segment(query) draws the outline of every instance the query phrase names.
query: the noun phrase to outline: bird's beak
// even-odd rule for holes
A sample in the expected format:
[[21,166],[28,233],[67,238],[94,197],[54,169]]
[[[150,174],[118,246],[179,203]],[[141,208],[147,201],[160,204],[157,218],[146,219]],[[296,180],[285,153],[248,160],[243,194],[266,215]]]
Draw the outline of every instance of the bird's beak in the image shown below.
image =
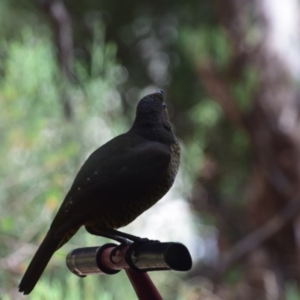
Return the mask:
[[161,89],[159,89],[155,92],[162,95],[163,97],[164,91]]

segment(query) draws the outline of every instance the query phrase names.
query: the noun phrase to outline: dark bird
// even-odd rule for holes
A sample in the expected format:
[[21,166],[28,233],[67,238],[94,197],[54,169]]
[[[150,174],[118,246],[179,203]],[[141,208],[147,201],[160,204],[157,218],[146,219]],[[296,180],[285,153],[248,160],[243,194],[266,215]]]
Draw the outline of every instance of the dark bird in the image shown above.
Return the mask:
[[89,233],[114,239],[122,242],[123,237],[134,240],[139,238],[115,230],[130,223],[141,214],[152,206],[167,193],[174,181],[180,162],[180,148],[172,129],[169,121],[167,109],[163,99],[163,91],[159,89],[156,93],[148,95],[141,99],[137,107],[135,120],[129,131],[114,138],[92,153],[79,171],[70,190],[67,194],[52,223],[47,234],[32,260],[19,286],[19,291],[29,295],[36,284],[53,254],[73,236],[82,225]]

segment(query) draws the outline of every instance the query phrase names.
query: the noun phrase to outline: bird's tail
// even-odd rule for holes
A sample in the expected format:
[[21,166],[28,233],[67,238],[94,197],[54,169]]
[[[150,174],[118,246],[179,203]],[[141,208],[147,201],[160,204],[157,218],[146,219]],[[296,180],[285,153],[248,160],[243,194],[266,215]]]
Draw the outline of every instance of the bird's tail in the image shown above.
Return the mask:
[[24,293],[25,295],[30,293],[35,286],[40,277],[47,265],[52,256],[57,249],[62,245],[63,237],[55,239],[52,231],[50,230],[47,234],[45,238],[42,243],[38,249],[26,271],[19,285],[19,291]]

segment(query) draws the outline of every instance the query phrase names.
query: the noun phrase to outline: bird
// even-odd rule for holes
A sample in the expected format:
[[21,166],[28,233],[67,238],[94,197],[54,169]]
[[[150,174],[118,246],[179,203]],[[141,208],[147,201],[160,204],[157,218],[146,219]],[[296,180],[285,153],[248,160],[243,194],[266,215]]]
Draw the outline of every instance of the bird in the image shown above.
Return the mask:
[[125,239],[130,239],[135,243],[139,238],[117,230],[119,228],[127,225],[152,206],[166,194],[173,184],[180,164],[180,147],[169,120],[167,108],[164,99],[163,90],[157,90],[156,92],[145,96],[138,102],[135,119],[130,129],[126,132],[112,139],[92,153],[81,167],[50,226],[49,230],[30,263],[19,285],[19,293],[29,294],[35,286],[55,251],[65,244],[78,230],[83,225],[89,233],[113,239],[121,242]]

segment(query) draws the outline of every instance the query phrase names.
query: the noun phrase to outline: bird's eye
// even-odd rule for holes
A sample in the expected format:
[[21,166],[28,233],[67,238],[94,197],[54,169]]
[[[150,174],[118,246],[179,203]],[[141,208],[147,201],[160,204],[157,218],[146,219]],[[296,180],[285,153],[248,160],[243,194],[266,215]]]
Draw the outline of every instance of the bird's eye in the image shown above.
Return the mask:
[[165,109],[166,109],[166,105],[167,104],[163,103],[162,108]]

